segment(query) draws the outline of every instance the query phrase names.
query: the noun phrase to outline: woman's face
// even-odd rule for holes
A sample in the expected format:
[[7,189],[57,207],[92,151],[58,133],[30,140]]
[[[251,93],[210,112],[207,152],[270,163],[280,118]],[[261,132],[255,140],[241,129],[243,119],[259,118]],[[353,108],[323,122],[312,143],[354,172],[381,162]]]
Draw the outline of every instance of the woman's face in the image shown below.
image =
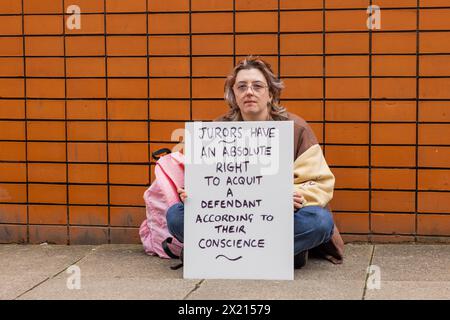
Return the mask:
[[267,105],[272,99],[270,95],[267,82],[262,72],[257,69],[244,69],[237,73],[235,84],[233,88],[236,100],[244,120],[258,120],[262,121],[267,120],[268,114],[269,114]]

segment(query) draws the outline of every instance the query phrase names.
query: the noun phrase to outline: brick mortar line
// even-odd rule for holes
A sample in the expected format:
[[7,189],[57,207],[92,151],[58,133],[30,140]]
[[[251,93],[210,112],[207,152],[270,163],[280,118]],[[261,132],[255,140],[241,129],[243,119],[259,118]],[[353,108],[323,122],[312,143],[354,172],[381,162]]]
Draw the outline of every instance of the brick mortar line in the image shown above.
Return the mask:
[[[363,293],[362,300],[366,300],[367,287],[367,283],[369,275],[366,268],[366,275],[365,280]],[[371,256],[368,267],[370,267],[372,264],[375,252],[375,245],[372,245],[372,251]]]
[[28,293],[32,291],[46,282],[52,279],[53,279],[68,269],[70,266],[75,265],[86,258],[94,252],[99,248],[102,246],[98,245],[94,248],[93,248],[87,253],[85,255],[74,262],[68,265],[62,270],[46,278],[40,282],[24,292],[20,294],[13,299],[11,300],[16,300]]

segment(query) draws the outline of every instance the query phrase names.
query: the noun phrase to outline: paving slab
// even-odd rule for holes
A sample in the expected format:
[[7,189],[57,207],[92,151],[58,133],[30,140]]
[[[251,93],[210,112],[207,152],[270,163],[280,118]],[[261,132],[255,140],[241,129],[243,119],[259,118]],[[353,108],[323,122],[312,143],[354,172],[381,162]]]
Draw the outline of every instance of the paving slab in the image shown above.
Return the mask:
[[94,252],[80,261],[75,266],[79,267],[80,277],[80,289],[70,289],[66,282],[71,281],[73,274],[64,272],[54,278],[47,281],[21,297],[21,299],[110,299],[182,299],[196,287],[198,280],[183,280],[182,269],[171,270],[170,266],[176,264],[176,261],[146,255],[141,245],[103,245],[95,248]]
[[[390,244],[375,245],[367,244],[347,244],[345,248],[345,257],[343,265],[334,265],[326,260],[310,258],[308,264],[303,269],[295,271],[295,279],[291,281],[241,280],[191,280],[183,279],[183,270],[170,270],[177,261],[146,255],[141,245],[60,246],[52,245],[0,245],[0,299],[191,299],[268,299],[432,299],[450,299],[450,246],[442,244]],[[380,289],[366,287],[367,268],[371,264],[380,268]],[[80,289],[70,289],[67,282],[74,274],[65,272],[68,267],[73,265],[80,269]]]
[[394,299],[399,300],[407,300],[411,299],[418,300],[450,300],[450,281],[382,281],[379,289],[366,290],[365,300],[390,300]]
[[81,259],[91,252],[94,246],[80,246],[72,247],[68,246],[44,245],[0,245],[0,299],[14,299],[35,286],[40,283],[64,270],[72,264]]
[[299,270],[295,270],[295,280],[328,280],[332,281],[337,280],[355,280],[357,281],[366,279],[367,269],[371,260],[373,249],[373,245],[363,244],[360,245],[356,244],[349,244],[345,245],[344,260],[343,264],[335,265],[324,259],[310,258],[305,267]]
[[154,299],[161,300],[180,300],[187,296],[193,289],[198,282],[193,280],[169,279],[155,280],[147,278],[139,278],[127,277],[121,278],[91,277],[81,277],[80,285],[80,289],[69,289],[67,286],[67,275],[61,275],[48,281],[31,291],[20,297],[19,299],[30,300],[41,299],[60,300],[89,300],[93,299],[106,300],[126,300],[130,299],[137,300],[150,300]]
[[350,244],[345,246],[345,259],[343,264],[339,265],[335,265],[324,259],[310,258],[306,266],[299,270],[295,270],[293,281],[244,280],[205,280],[201,284],[193,293],[189,295],[188,299],[285,299],[291,300],[304,299],[362,299],[364,291],[367,268],[370,262],[374,245],[354,245]]
[[425,244],[418,245],[412,244],[409,245],[388,244],[384,245],[375,245],[374,255],[372,263],[380,268],[381,277],[381,281],[450,281],[450,246],[443,244],[435,245]]
[[363,295],[365,282],[364,280],[354,281],[356,280],[305,280],[283,281],[253,280],[205,280],[200,287],[187,297],[188,300],[195,300],[200,299],[209,300],[213,299],[260,300],[276,300],[280,299],[285,300],[313,300],[336,299],[361,300]]
[[79,267],[83,277],[109,278],[113,279],[117,277],[122,278],[161,279],[183,279],[183,269],[171,270],[170,267],[178,263],[178,260],[164,259],[154,256],[150,256],[145,253],[141,245],[129,244],[131,245],[102,245],[95,248],[95,252],[84,259],[77,265]]

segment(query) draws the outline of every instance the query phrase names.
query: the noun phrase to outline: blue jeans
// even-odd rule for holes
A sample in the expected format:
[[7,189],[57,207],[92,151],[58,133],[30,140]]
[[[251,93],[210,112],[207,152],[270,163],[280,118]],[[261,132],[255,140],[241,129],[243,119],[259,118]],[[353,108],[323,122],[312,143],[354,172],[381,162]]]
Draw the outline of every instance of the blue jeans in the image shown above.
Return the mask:
[[[334,229],[334,223],[331,214],[327,209],[317,206],[307,206],[297,210],[294,214],[294,254],[317,247],[321,244],[330,240]],[[183,242],[184,236],[184,204],[180,202],[168,208],[167,215],[167,223],[169,231],[178,241]]]

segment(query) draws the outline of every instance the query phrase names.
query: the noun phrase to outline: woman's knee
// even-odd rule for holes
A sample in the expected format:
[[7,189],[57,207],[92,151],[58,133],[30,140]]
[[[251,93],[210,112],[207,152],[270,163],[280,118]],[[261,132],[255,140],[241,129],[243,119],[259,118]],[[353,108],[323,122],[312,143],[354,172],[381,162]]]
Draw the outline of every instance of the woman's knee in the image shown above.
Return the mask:
[[334,227],[334,222],[331,214],[327,209],[320,207],[315,207],[314,209],[315,213],[314,215],[315,219],[314,228],[315,233],[322,236],[324,240],[327,240],[330,236],[331,238],[332,231]]
[[166,215],[167,224],[168,228],[171,232],[179,226],[184,222],[184,207],[183,203],[180,202],[173,205],[167,210]]
[[326,239],[330,237],[334,228],[334,222],[332,216],[332,214],[326,209],[324,208],[323,207],[318,216],[318,232],[320,232],[324,234]]

